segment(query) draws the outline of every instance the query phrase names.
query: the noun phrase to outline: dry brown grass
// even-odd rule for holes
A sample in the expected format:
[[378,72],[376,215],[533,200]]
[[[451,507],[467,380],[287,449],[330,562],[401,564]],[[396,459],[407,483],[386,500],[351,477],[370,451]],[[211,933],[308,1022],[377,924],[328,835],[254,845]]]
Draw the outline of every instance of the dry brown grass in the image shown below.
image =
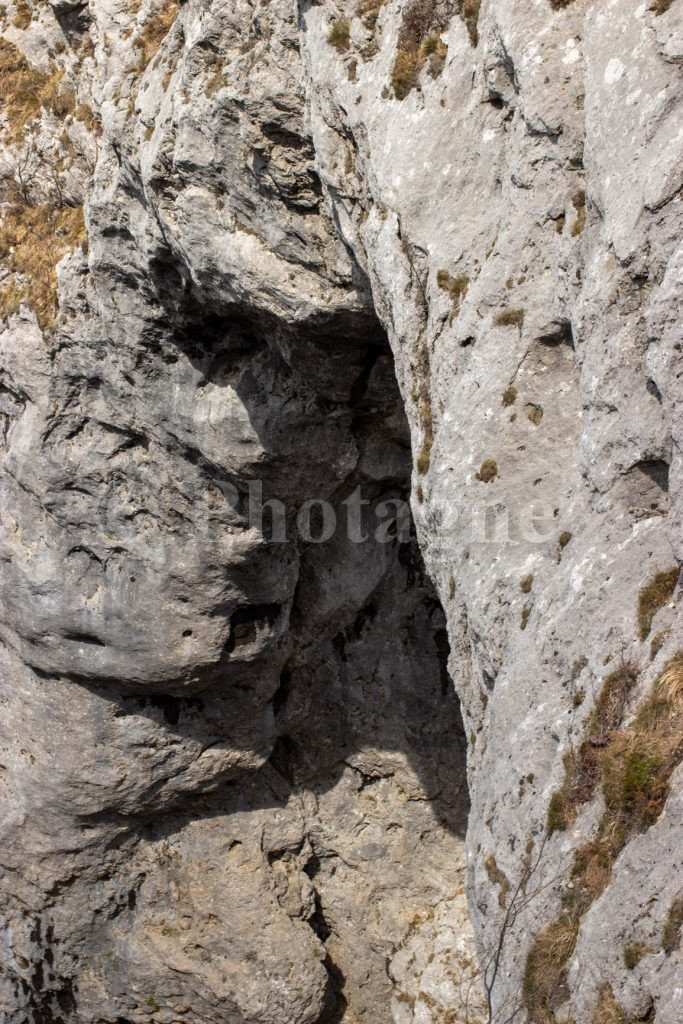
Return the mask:
[[425,475],[429,470],[434,439],[434,426],[431,399],[431,376],[430,359],[428,347],[424,339],[420,338],[414,349],[413,362],[413,386],[411,392],[411,398],[415,404],[423,435],[422,446],[416,460],[416,469],[420,475]]
[[495,326],[515,326],[521,329],[524,323],[525,313],[523,309],[506,309],[497,314],[494,319]]
[[63,70],[57,70],[50,74],[30,65],[19,49],[7,40],[0,38],[0,98],[2,102],[2,112],[6,120],[6,130],[10,141],[20,141],[27,124],[39,116],[42,109],[47,109],[57,116],[63,117],[77,109],[74,93],[61,88]]
[[572,202],[576,212],[576,219],[572,227],[572,236],[576,237],[581,234],[585,226],[587,217],[586,206],[586,196],[584,190],[578,190],[572,198]]
[[625,663],[606,677],[588,723],[587,736],[578,748],[570,748],[564,755],[565,778],[561,787],[552,794],[548,807],[547,828],[549,833],[568,828],[576,818],[579,807],[592,799],[600,776],[600,750],[606,746],[612,733],[619,728],[626,713],[629,699],[637,680],[637,673],[631,664]]
[[626,1019],[623,1011],[617,1002],[610,984],[605,984],[601,988],[597,1005],[594,1014],[592,1024],[626,1024]]
[[446,18],[440,17],[432,0],[414,0],[405,8],[399,32],[398,47],[391,75],[391,82],[396,98],[403,101],[418,84],[421,71],[427,65],[431,76],[437,77],[443,68],[447,52],[447,48],[440,35],[446,24]]
[[565,915],[549,925],[536,937],[527,957],[523,986],[524,1003],[533,1024],[555,1024],[555,1011],[566,999],[568,995],[566,980],[567,966],[574,950],[578,934],[578,922]]
[[645,640],[649,635],[654,617],[661,608],[671,599],[674,594],[679,574],[679,567],[675,565],[657,573],[649,583],[643,587],[639,594],[638,613],[639,632],[641,641]]
[[139,74],[144,71],[156,54],[174,22],[178,14],[179,6],[176,1],[162,6],[147,19],[136,41],[141,48],[141,54],[138,69]]
[[58,309],[57,292],[56,265],[64,255],[87,242],[82,206],[60,207],[50,204],[33,206],[17,203],[6,214],[0,228],[0,258],[10,273],[10,279],[0,288],[0,317],[4,318],[18,311],[21,304],[25,302],[34,310],[41,328],[48,328],[54,321]]
[[[683,758],[683,651],[670,660],[628,726],[622,727],[626,704],[633,682],[615,678],[609,688],[604,688],[590,722],[588,740],[581,746],[592,749],[587,791],[592,794],[601,780],[606,809],[596,836],[580,848],[574,856],[571,885],[564,893],[562,915],[535,938],[528,955],[524,989],[525,1004],[533,1024],[554,1024],[558,1003],[555,991],[564,985],[568,963],[573,951],[573,943],[550,942],[553,936],[577,935],[582,917],[609,884],[616,859],[633,836],[648,829],[661,816],[669,789],[671,775]],[[567,778],[564,787],[566,800],[553,814],[575,807],[579,796],[571,789],[576,784]],[[587,770],[584,754],[580,760],[582,771]],[[549,808],[548,832],[552,831],[551,813]],[[611,1018],[604,1016],[596,1019],[607,1022]],[[683,921],[683,906],[679,917]]]
[[533,403],[528,403],[525,408],[525,414],[528,420],[535,426],[539,426],[542,420],[544,412],[542,407]]
[[683,758],[683,652],[670,660],[661,676],[656,681],[650,694],[639,708],[632,724],[626,729],[613,735],[601,759],[603,775],[603,789],[608,813],[628,835],[646,830],[659,818],[669,792],[669,781],[672,773]]
[[361,19],[366,29],[372,32],[374,32],[381,8],[384,4],[385,0],[360,0],[356,8],[356,13]]
[[672,904],[669,910],[663,931],[662,940],[662,949],[668,956],[677,949],[680,944],[681,938],[681,932],[683,928],[683,896],[679,896]]
[[431,400],[427,397],[422,397],[418,403],[418,412],[423,432],[423,438],[422,447],[416,461],[416,469],[420,475],[426,475],[429,469],[431,460],[431,452],[434,440],[433,421],[431,406]]
[[16,6],[16,10],[15,15],[12,21],[13,26],[21,30],[27,29],[31,23],[32,19],[32,11],[29,5],[23,0],[19,0]]
[[478,43],[478,21],[481,3],[481,0],[463,0],[460,12],[467,28],[471,44],[476,47]]

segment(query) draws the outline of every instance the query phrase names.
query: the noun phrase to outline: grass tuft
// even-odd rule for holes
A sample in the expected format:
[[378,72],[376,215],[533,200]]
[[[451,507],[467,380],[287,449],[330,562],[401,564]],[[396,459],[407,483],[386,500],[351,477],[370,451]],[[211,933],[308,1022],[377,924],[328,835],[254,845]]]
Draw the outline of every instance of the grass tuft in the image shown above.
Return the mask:
[[462,4],[461,15],[467,28],[471,44],[474,48],[477,46],[479,38],[478,31],[478,22],[481,4],[481,0],[463,0]]
[[479,470],[475,475],[475,478],[481,482],[488,483],[496,479],[498,475],[498,468],[497,463],[493,458],[488,458],[483,461]]
[[680,944],[681,938],[681,932],[683,928],[683,895],[674,900],[669,910],[663,931],[662,940],[662,949],[668,955],[674,952]]
[[582,233],[585,226],[587,217],[586,206],[586,196],[584,190],[578,190],[572,198],[572,202],[577,214],[576,219],[572,227],[571,233],[573,237],[577,237]]
[[327,39],[328,43],[336,49],[340,54],[345,53],[349,50],[350,42],[350,30],[351,24],[349,18],[339,18],[334,21],[330,29]]
[[566,979],[568,963],[573,953],[578,935],[578,922],[564,914],[560,919],[550,924],[535,938],[527,957],[523,985],[523,999],[531,1021],[535,1024],[554,1024],[555,1018],[554,1012],[569,996]]
[[465,299],[469,286],[469,278],[465,275],[452,276],[446,269],[440,269],[437,273],[437,283],[439,288],[448,293],[451,299],[452,307],[449,319],[449,323],[459,314],[462,301]]
[[525,313],[523,309],[518,308],[516,309],[506,309],[497,314],[493,321],[495,325],[504,327],[511,326],[515,326],[521,329],[524,323]]
[[650,947],[641,943],[632,943],[623,948],[623,959],[625,967],[630,971],[634,970],[640,961],[644,956],[652,951]]
[[576,748],[571,748],[564,755],[565,778],[561,787],[552,794],[547,811],[547,827],[549,834],[570,827],[576,819],[579,807],[592,799],[600,776],[599,751],[607,744],[612,733],[618,729],[625,715],[630,696],[637,680],[637,675],[633,666],[626,663],[606,677],[589,720],[586,739]]
[[592,1024],[627,1024],[624,1012],[617,1002],[610,984],[604,984],[600,991],[597,1005],[593,1015]]
[[679,574],[679,567],[676,565],[658,572],[650,582],[642,588],[639,595],[638,612],[638,619],[640,638],[642,642],[647,638],[650,632],[653,620],[658,611],[671,599],[674,594]]
[[19,0],[16,6],[16,12],[12,22],[13,26],[20,30],[26,30],[32,22],[32,11],[29,5],[23,0]]

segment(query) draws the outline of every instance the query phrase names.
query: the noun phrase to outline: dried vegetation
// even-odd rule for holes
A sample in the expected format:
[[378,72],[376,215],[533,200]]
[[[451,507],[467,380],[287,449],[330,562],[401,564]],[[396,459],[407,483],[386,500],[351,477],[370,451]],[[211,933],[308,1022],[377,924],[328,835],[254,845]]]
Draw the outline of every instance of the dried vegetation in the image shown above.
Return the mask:
[[[683,758],[683,652],[670,660],[629,723],[624,725],[637,676],[632,666],[624,665],[606,679],[588,724],[586,741],[565,756],[565,784],[553,795],[548,812],[548,832],[567,828],[576,817],[580,804],[590,801],[601,784],[606,809],[595,836],[576,851],[571,872],[571,884],[564,889],[562,914],[535,937],[528,954],[524,984],[525,1005],[532,1024],[556,1024],[556,1012],[568,997],[567,970],[575,946],[582,917],[609,884],[616,859],[632,837],[647,830],[660,818],[668,794],[672,773]],[[683,917],[683,904],[678,908],[678,921],[670,930],[678,935]],[[662,948],[673,945],[665,929]],[[611,1019],[603,1014],[594,1018],[601,1022]],[[608,1008],[609,995],[600,997]]]

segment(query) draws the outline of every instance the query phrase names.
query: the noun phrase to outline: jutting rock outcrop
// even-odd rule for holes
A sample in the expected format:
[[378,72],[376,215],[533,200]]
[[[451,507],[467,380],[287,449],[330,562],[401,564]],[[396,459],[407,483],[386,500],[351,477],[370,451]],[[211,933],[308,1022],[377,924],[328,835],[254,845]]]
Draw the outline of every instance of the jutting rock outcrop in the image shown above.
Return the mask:
[[7,3],[1,14],[0,396],[3,433],[0,772],[0,1004],[7,1024],[430,1024],[681,1020],[683,642],[681,623],[681,81],[683,10],[680,0],[481,0],[287,0],[24,2]]

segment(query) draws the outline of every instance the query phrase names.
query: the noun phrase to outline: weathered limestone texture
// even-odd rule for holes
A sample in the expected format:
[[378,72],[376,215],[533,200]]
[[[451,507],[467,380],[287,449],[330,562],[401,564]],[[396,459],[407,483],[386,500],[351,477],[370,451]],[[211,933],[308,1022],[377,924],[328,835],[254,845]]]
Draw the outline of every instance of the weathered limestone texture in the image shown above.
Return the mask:
[[[683,1018],[682,0],[10,0],[0,11],[0,1019],[8,1024],[675,1024]],[[305,503],[330,502],[338,530],[318,544],[296,518]],[[392,508],[410,499],[414,530],[386,528]],[[309,520],[314,538],[326,524],[317,503]]]

